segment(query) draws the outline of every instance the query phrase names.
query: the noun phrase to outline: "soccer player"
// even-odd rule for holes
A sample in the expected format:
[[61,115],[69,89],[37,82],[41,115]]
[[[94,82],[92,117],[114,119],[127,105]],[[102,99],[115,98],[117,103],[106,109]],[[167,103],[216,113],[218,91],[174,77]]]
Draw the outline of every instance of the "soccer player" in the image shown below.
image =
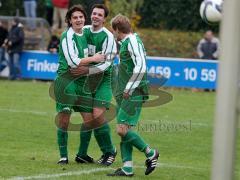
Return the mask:
[[[103,26],[107,16],[109,12],[106,6],[102,4],[95,4],[92,8],[91,18],[92,24],[83,28],[84,34],[86,36],[88,44],[89,54],[91,56],[99,52],[106,55],[106,59],[105,63],[98,64],[95,69],[91,68],[89,69],[89,73],[98,73],[98,74],[90,76],[88,81],[93,93],[93,117],[94,121],[99,123],[99,127],[94,129],[94,135],[99,146],[103,154],[97,162],[100,164],[108,166],[112,164],[115,160],[115,157],[117,153],[115,148],[112,143],[110,128],[109,124],[105,118],[105,112],[109,107],[111,100],[112,96],[111,83],[111,79],[112,61],[116,54],[116,45],[113,34]],[[77,155],[76,160],[78,163],[78,157],[86,155],[92,131],[81,131],[80,140],[80,144],[79,151]],[[72,73],[76,75],[78,74],[77,68],[76,71],[72,70]]]
[[[68,72],[70,68],[74,68],[94,62],[102,62],[105,57],[104,55],[98,54],[88,58],[88,47],[86,39],[83,34],[82,29],[85,23],[86,15],[85,10],[79,5],[75,5],[68,10],[65,20],[68,25],[68,29],[62,34],[61,39],[59,53],[59,66],[57,72],[57,77],[54,83],[54,94],[56,98],[56,109],[58,113],[57,118],[58,127],[57,132],[57,136],[59,149],[61,157],[57,164],[68,164],[68,153],[67,149],[68,133],[67,131],[72,110],[80,113],[82,117],[84,122],[88,122],[92,120],[92,115],[91,92],[86,90],[85,86],[86,77],[82,76],[79,78],[74,80]],[[85,106],[75,106],[75,102],[79,96],[83,97],[86,99],[90,99],[88,104]],[[88,161],[94,161],[90,157],[84,157],[85,159],[88,158]]]
[[119,53],[120,59],[120,63],[118,68],[117,87],[116,91],[114,95],[116,99],[117,105],[117,132],[121,139],[120,147],[121,151],[121,155],[123,163],[123,167],[118,169],[114,172],[107,175],[112,176],[133,176],[133,165],[132,156],[133,146],[137,148],[140,151],[144,153],[147,159],[145,163],[147,167],[145,172],[145,176],[149,174],[154,170],[157,165],[159,154],[157,150],[151,148],[142,138],[139,134],[132,129],[137,123],[140,116],[141,111],[142,103],[148,99],[148,90],[146,76],[146,68],[145,55],[146,57],[144,46],[141,40],[137,34],[133,33],[129,19],[125,16],[119,14],[111,20],[111,24],[113,31],[114,36],[116,37],[120,44],[120,49]]

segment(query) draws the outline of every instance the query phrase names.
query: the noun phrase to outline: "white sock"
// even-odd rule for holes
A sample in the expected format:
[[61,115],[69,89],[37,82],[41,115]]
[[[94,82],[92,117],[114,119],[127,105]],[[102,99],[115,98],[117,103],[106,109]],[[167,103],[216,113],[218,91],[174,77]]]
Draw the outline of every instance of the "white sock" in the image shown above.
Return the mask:
[[123,165],[123,167],[133,167],[133,161],[125,161]]

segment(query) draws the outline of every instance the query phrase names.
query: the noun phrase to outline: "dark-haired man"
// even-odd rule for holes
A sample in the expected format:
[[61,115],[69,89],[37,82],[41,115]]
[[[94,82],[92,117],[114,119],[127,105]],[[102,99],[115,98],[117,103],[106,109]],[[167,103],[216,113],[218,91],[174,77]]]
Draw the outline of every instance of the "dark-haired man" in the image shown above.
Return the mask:
[[[75,68],[79,66],[94,62],[100,62],[104,60],[104,55],[97,54],[91,57],[88,57],[88,47],[86,39],[82,31],[82,29],[85,24],[86,15],[85,11],[82,6],[78,5],[74,5],[67,11],[66,16],[66,22],[68,26],[67,30],[62,33],[61,38],[59,49],[59,64],[57,72],[57,77],[54,82],[54,94],[56,101],[56,109],[58,113],[56,117],[58,127],[57,132],[57,136],[59,149],[61,157],[57,164],[68,164],[68,151],[67,147],[68,139],[68,128],[72,111],[80,112],[84,122],[88,122],[92,120],[92,102],[87,100],[91,98],[91,92],[86,90],[85,87],[86,76],[82,76],[74,79],[69,76],[69,68]],[[82,102],[87,102],[87,104],[83,104],[79,105],[75,103],[77,97],[79,98],[81,97]],[[92,163],[94,162],[92,158],[88,156],[84,156],[80,158],[86,159]]]
[[[101,64],[97,64],[96,68],[89,68],[89,74],[96,74],[90,76],[88,81],[92,91],[93,99],[93,118],[95,122],[99,123],[98,127],[94,127],[94,135],[99,146],[103,154],[97,162],[100,164],[108,166],[112,164],[115,160],[116,153],[116,149],[113,145],[111,137],[110,127],[108,121],[105,117],[105,111],[109,108],[112,97],[111,83],[111,79],[112,61],[116,53],[116,45],[113,34],[103,26],[107,16],[109,12],[106,6],[102,4],[95,4],[92,8],[91,18],[92,24],[83,28],[84,34],[87,39],[89,55],[92,56],[97,53],[101,53],[105,55],[107,60]],[[89,131],[81,131],[79,152],[76,157],[76,162],[82,162],[82,160],[78,158],[87,155],[87,151],[90,140],[92,131],[88,130]],[[72,70],[73,75],[78,75],[78,69]]]

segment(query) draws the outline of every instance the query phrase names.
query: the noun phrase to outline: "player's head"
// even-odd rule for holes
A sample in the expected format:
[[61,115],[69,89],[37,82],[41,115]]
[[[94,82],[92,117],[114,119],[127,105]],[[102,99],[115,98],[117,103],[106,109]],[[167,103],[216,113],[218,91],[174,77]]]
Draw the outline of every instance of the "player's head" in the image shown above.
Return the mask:
[[118,39],[116,40],[120,40],[122,39],[121,34],[128,34],[132,32],[131,24],[129,19],[127,17],[120,14],[118,14],[118,15],[113,18],[112,18],[111,22],[111,26],[112,26],[114,36]]
[[91,13],[91,21],[93,26],[98,27],[103,26],[104,23],[107,16],[108,16],[109,12],[108,8],[103,4],[96,4],[94,5],[93,5]]
[[77,31],[81,30],[84,25],[85,25],[85,21],[87,16],[86,17],[86,13],[84,9],[81,5],[75,5],[71,7],[66,14],[65,19],[66,24],[67,22],[68,27],[72,27],[73,29]]
[[207,30],[209,31],[206,31],[204,37],[207,41],[211,41],[213,37],[213,32],[211,30]]

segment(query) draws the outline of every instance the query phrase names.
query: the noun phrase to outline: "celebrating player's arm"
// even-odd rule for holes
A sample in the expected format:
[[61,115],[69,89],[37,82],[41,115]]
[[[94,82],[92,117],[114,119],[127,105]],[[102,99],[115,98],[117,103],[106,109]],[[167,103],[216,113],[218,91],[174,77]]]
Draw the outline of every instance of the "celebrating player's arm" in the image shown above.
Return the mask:
[[[76,76],[84,74],[88,74],[90,75],[97,74],[103,72],[109,68],[112,65],[114,57],[115,57],[117,52],[116,43],[114,38],[112,34],[108,34],[110,35],[105,39],[103,44],[102,47],[102,52],[99,52],[97,53],[93,56],[85,59],[81,61],[82,63],[76,68],[72,68],[71,71],[72,75]],[[84,66],[84,67],[81,65],[87,65],[92,62],[97,62],[98,64],[90,66]]]
[[110,35],[105,39],[103,44],[102,47],[102,52],[105,56],[106,59],[105,59],[104,63],[100,63],[94,66],[89,67],[89,73],[90,75],[99,73],[103,72],[111,66],[113,62],[113,60],[117,53],[117,49],[115,40],[113,35],[112,34],[108,34]]
[[64,57],[65,55],[68,64],[71,68],[75,68],[71,70],[73,70],[73,75],[79,75],[88,73],[88,68],[85,66],[93,62],[100,63],[98,62],[103,62],[105,59],[105,55],[98,53],[91,57],[86,56],[88,55],[88,49],[86,49],[85,57],[83,58],[79,58],[77,53],[76,52],[77,47],[75,42],[72,37],[73,37],[74,31],[68,31],[66,37],[62,40],[61,44],[63,49]]

